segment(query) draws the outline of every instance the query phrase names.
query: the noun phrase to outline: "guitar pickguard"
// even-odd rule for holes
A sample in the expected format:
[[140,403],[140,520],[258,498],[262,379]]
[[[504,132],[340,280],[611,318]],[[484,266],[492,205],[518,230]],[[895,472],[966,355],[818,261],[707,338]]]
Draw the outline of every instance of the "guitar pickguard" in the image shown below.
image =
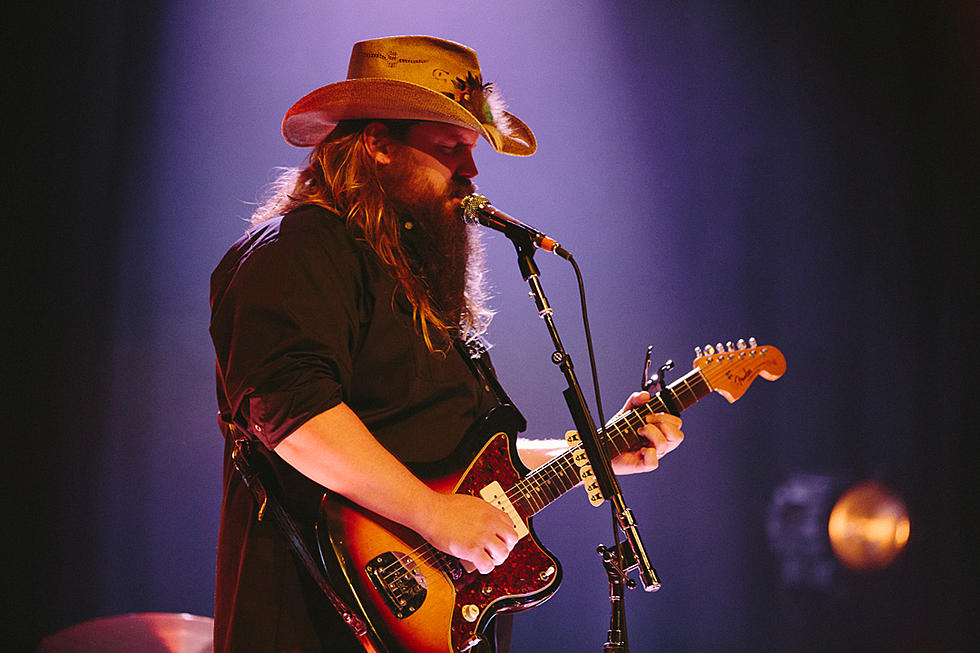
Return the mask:
[[[534,607],[553,595],[560,581],[560,566],[557,560],[541,546],[530,527],[530,521],[525,515],[520,515],[528,530],[528,536],[520,539],[504,563],[485,576],[474,572],[468,574],[470,582],[457,590],[456,601],[458,608],[453,615],[453,640],[459,645],[466,642],[473,630],[473,622],[479,623],[481,630],[497,611],[520,611]],[[481,496],[482,490],[496,481],[504,488],[512,488],[521,479],[510,459],[512,452],[506,433],[495,434],[465,472],[456,488],[455,492]],[[480,616],[475,620],[470,620],[477,609]]]

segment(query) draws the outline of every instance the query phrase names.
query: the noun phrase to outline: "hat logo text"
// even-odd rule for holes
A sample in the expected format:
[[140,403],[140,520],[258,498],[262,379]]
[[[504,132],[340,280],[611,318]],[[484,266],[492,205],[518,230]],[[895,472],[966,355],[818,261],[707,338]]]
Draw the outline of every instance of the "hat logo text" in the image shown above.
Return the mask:
[[389,68],[393,68],[399,64],[419,64],[426,63],[428,59],[412,59],[399,57],[396,51],[392,50],[385,54],[379,53],[363,53],[363,57],[379,59],[383,61],[387,64]]

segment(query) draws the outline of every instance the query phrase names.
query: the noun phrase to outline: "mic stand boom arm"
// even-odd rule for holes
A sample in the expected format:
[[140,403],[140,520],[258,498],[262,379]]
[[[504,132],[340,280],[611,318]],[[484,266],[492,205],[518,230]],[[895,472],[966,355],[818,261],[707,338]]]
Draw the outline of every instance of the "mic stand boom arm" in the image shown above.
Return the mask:
[[611,501],[618,524],[625,534],[639,570],[640,577],[646,591],[656,591],[661,587],[661,583],[642,543],[632,512],[627,506],[605,450],[599,442],[599,436],[576,377],[571,359],[563,347],[554,322],[553,313],[540,283],[540,273],[533,259],[535,247],[528,233],[510,233],[509,237],[515,245],[521,275],[531,288],[531,295],[552,339],[555,349],[552,355],[552,362],[560,368],[569,384],[563,394],[594,472],[603,497]]

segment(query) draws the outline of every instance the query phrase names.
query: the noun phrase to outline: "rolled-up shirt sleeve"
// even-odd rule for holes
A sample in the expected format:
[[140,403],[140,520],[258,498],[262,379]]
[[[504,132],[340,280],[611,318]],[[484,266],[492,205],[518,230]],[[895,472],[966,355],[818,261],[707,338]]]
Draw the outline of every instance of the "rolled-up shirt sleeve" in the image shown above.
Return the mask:
[[336,243],[324,242],[322,229],[305,229],[302,223],[278,222],[252,230],[231,249],[213,273],[211,281],[212,316],[210,329],[216,352],[219,406],[224,418],[251,432],[271,449],[302,424],[345,400],[344,389],[350,386],[353,351],[357,341],[363,299],[359,293],[360,258],[348,238],[341,236]]

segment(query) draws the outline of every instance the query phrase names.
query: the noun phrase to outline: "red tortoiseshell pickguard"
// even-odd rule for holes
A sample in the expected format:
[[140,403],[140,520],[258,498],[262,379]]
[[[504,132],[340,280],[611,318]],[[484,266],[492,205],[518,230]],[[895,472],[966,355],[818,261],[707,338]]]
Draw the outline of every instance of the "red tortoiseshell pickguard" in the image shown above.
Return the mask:
[[[560,578],[558,561],[541,547],[533,532],[519,541],[504,563],[485,576],[475,572],[467,574],[457,583],[456,606],[452,621],[452,640],[459,649],[495,612],[508,608],[512,611],[527,609],[549,598],[557,589]],[[479,496],[482,488],[497,480],[506,491],[521,479],[510,460],[508,437],[500,432],[494,436],[465,472],[455,492]],[[461,606],[474,605],[480,609],[481,618],[474,622],[467,622],[462,615]],[[522,514],[522,518],[527,522],[527,516]]]

